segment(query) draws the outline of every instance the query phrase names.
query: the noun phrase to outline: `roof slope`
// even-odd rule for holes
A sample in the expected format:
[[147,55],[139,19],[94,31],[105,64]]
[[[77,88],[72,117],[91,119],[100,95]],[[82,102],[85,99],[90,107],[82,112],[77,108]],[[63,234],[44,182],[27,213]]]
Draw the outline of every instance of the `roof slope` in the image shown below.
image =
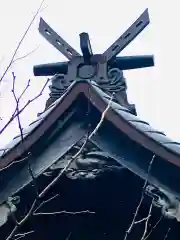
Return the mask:
[[[109,127],[102,126],[91,140],[96,145],[103,151],[107,152],[111,158],[114,158],[118,163],[127,167],[133,172],[143,178],[148,179],[150,183],[161,187],[174,194],[180,198],[180,186],[176,183],[180,181],[180,144],[170,139],[163,133],[151,127],[147,122],[143,121],[131,113],[128,109],[117,103],[111,101],[111,105],[105,116],[105,122],[110,123]],[[110,96],[103,92],[95,82],[81,81],[72,83],[72,84],[61,97],[53,103],[34,121],[30,124],[28,128],[23,130],[23,144],[21,144],[21,135],[16,136],[4,149],[0,150],[0,169],[5,168],[14,161],[23,159],[31,149],[37,149],[44,141],[44,135],[49,136],[54,129],[59,128],[56,142],[48,142],[48,149],[43,148],[43,153],[39,156],[35,154],[32,160],[32,169],[37,176],[43,172],[61,156],[62,156],[87,133],[87,129],[82,126],[84,120],[83,116],[80,121],[74,122],[73,116],[75,109],[73,104],[79,97],[82,102],[84,98],[88,99],[95,108],[101,113],[106,109],[110,99]],[[6,184],[3,179],[5,185],[1,187],[0,191],[2,200],[6,199],[7,195],[11,196],[15,188],[13,185],[19,170],[17,165],[17,169],[9,168],[3,176],[4,170],[1,174],[1,179],[6,178]],[[26,171],[24,169],[18,182],[19,186],[16,190],[26,184],[31,180],[31,176],[27,176]],[[148,171],[149,162],[154,154],[156,155],[156,161],[150,174]],[[71,126],[67,127],[65,131],[63,131],[66,117],[70,117]],[[122,135],[127,139],[118,140],[117,139]],[[12,187],[8,184],[10,180],[12,183]],[[92,112],[91,117],[96,112]],[[112,134],[115,131],[116,136]],[[112,138],[117,140],[113,142]],[[72,132],[75,133],[71,136]]]
[[[28,128],[23,130],[24,142],[22,148],[21,143],[21,136],[19,135],[14,137],[12,141],[3,149],[0,149],[0,168],[4,167],[19,157],[35,143],[42,135],[46,131],[50,128],[50,127],[71,104],[77,97],[80,93],[84,93],[84,95],[89,99],[89,90],[91,93],[91,97],[90,101],[100,112],[104,111],[110,99],[109,95],[108,95],[101,90],[96,83],[90,83],[86,81],[82,81],[80,82],[76,82],[71,85],[64,94],[64,95],[55,102],[43,113],[34,121],[30,124]],[[131,139],[135,141],[164,159],[177,166],[180,167],[180,143],[175,142],[167,137],[164,133],[157,130],[153,128],[146,122],[133,115],[128,109],[112,101],[111,107],[105,117],[117,127],[121,131],[128,135]]]

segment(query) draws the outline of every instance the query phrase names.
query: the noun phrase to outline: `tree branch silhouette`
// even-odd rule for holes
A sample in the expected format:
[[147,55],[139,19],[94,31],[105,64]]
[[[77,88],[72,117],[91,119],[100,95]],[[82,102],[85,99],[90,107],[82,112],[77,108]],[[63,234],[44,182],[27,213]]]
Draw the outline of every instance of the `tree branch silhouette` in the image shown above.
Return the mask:
[[46,0],[42,0],[37,10],[29,24],[18,44],[13,54],[11,59],[4,72],[0,78],[0,85],[2,81],[9,70],[14,61],[18,61],[14,59],[16,58],[15,57],[18,51],[24,40],[30,29],[36,18],[40,12],[45,1]]
[[4,131],[14,119],[22,113],[26,107],[37,99],[41,96],[42,96],[43,92],[49,81],[49,80],[48,78],[40,91],[36,96],[29,100],[24,104],[24,106],[19,109],[18,110],[19,104],[19,102],[29,86],[30,86],[30,79],[28,82],[26,86],[19,97],[16,99],[16,103],[17,103],[14,111],[12,115],[5,125],[0,130],[0,136]]
[[[139,212],[141,206],[144,199],[144,192],[145,188],[147,185],[149,179],[148,178],[149,175],[152,167],[152,165],[156,156],[157,155],[153,155],[153,156],[149,164],[147,173],[147,177],[144,183],[144,186],[143,186],[141,195],[140,200],[135,212],[134,216],[130,225],[127,231],[126,232],[124,239],[124,240],[128,240],[127,239],[133,228],[136,224],[136,218]],[[148,217],[147,216],[146,221],[150,218]]]
[[[108,111],[111,105],[112,99],[113,101],[114,94],[112,94],[111,99],[110,99],[108,104],[101,116],[101,118],[99,122],[95,128],[92,132],[92,133],[88,135],[81,147],[77,152],[76,154],[71,157],[67,164],[53,180],[37,195],[31,206],[31,207],[26,215],[18,222],[16,220],[16,224],[10,235],[5,239],[8,240],[12,239],[19,229],[29,218],[30,217],[38,215],[46,215],[67,214],[71,214],[90,213],[94,213],[87,210],[86,211],[74,212],[74,213],[66,211],[48,213],[44,213],[42,212],[38,213],[36,212],[45,202],[40,202],[41,200],[48,192],[57,182],[61,177],[68,169],[72,162],[76,160],[77,158],[82,152],[88,141],[89,140],[95,135],[101,126]],[[52,199],[46,200],[46,202],[51,200],[54,198],[50,198]],[[34,177],[32,177],[33,182],[34,181]],[[39,206],[36,205],[40,204],[39,205]]]

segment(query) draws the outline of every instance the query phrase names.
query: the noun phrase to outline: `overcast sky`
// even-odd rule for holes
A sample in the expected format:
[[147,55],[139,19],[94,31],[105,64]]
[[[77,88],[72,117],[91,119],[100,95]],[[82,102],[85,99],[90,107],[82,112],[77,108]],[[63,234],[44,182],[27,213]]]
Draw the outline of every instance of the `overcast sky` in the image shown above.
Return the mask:
[[[179,75],[180,63],[179,59],[180,53],[180,34],[179,25],[180,21],[179,4],[177,0],[166,1],[168,2],[153,0],[149,1],[139,0],[134,1],[130,0],[123,1],[113,0],[110,1],[96,0],[87,1],[83,0],[70,1],[64,0],[49,0],[44,4],[45,8],[37,18],[19,51],[17,57],[20,57],[33,50],[39,47],[35,52],[22,60],[16,62],[12,67],[9,73],[5,78],[3,83],[0,87],[0,115],[3,119],[0,123],[1,128],[11,115],[15,106],[14,100],[10,91],[12,87],[12,77],[11,72],[14,71],[17,77],[16,85],[17,93],[20,93],[27,83],[27,79],[31,79],[31,86],[24,97],[24,102],[36,95],[46,81],[46,77],[34,77],[32,69],[34,64],[38,64],[50,62],[63,61],[67,59],[63,56],[44,39],[38,33],[39,16],[43,17],[45,21],[75,48],[79,51],[79,33],[84,31],[89,33],[94,53],[102,53],[127,29],[146,8],[148,8],[151,22],[149,26],[131,43],[122,51],[121,55],[154,54],[155,58],[155,67],[143,69],[127,71],[125,73],[128,85],[128,97],[130,102],[135,103],[139,115],[142,119],[147,121],[155,128],[163,131],[169,136],[175,140],[180,140],[180,130],[179,132],[180,120],[179,106],[180,100],[180,79]],[[7,0],[1,2],[0,27],[1,34],[0,51],[0,75],[10,59],[12,53],[30,21],[40,2],[39,0]],[[49,90],[46,88],[44,95],[27,109],[21,117],[22,126],[25,126],[36,117],[37,112],[41,112],[48,97]],[[10,140],[19,131],[16,122],[9,127],[5,133],[0,136],[0,142],[1,146]]]

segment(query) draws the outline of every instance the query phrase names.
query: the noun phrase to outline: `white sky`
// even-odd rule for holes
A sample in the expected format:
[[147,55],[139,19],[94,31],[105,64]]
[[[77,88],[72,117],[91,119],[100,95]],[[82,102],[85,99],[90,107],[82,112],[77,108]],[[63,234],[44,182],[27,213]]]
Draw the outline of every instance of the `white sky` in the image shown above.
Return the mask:
[[[39,17],[42,16],[47,23],[75,48],[79,51],[79,33],[84,31],[89,33],[94,53],[102,53],[129,27],[144,10],[148,7],[151,21],[150,25],[131,43],[127,47],[120,55],[154,54],[156,67],[150,68],[127,71],[125,73],[128,85],[128,95],[130,102],[135,103],[139,115],[142,119],[147,121],[154,127],[165,132],[169,136],[175,140],[180,140],[180,113],[179,109],[180,95],[179,63],[180,49],[180,35],[179,24],[180,20],[179,7],[179,1],[173,0],[167,2],[154,0],[149,1],[139,0],[134,1],[130,0],[122,1],[114,0],[108,1],[98,0],[84,1],[86,0],[67,1],[49,0],[44,5],[48,5],[40,14],[33,25],[18,53],[18,57],[22,56],[39,46],[38,50],[28,57],[15,63],[0,88],[0,115],[3,119],[0,123],[0,128],[3,126],[11,115],[15,106],[14,100],[10,91],[12,86],[12,77],[11,72],[14,71],[17,77],[17,91],[19,94],[26,84],[28,79],[31,79],[31,86],[24,97],[24,102],[36,95],[40,90],[46,79],[45,77],[34,77],[32,69],[34,64],[38,64],[49,62],[63,61],[66,59],[44,39],[40,35],[38,31]],[[40,0],[7,0],[1,2],[0,27],[1,32],[0,55],[0,73],[2,73],[4,68],[8,62],[17,44],[24,32],[39,4]],[[25,126],[36,117],[37,112],[42,111],[49,92],[48,87],[42,97],[28,108],[21,116],[22,125]],[[0,147],[10,140],[19,130],[15,121],[0,137]]]

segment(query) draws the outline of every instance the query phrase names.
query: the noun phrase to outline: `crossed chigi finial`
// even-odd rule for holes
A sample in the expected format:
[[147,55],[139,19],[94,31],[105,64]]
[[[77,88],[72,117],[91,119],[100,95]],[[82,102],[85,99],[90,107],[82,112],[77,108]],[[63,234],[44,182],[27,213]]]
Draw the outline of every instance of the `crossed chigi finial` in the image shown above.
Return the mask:
[[82,52],[82,56],[70,45],[51,28],[42,18],[40,19],[39,30],[40,34],[70,61],[63,62],[44,64],[34,66],[34,76],[51,76],[57,74],[62,74],[69,75],[69,80],[72,81],[71,77],[72,78],[77,79],[90,79],[98,81],[106,81],[107,74],[107,69],[112,68],[118,68],[121,70],[140,68],[154,66],[154,62],[153,55],[137,56],[132,56],[116,57],[130,42],[134,40],[137,35],[150,23],[149,17],[148,10],[147,8],[140,16],[103,54],[93,54],[93,53],[88,33],[80,33],[80,47]]

